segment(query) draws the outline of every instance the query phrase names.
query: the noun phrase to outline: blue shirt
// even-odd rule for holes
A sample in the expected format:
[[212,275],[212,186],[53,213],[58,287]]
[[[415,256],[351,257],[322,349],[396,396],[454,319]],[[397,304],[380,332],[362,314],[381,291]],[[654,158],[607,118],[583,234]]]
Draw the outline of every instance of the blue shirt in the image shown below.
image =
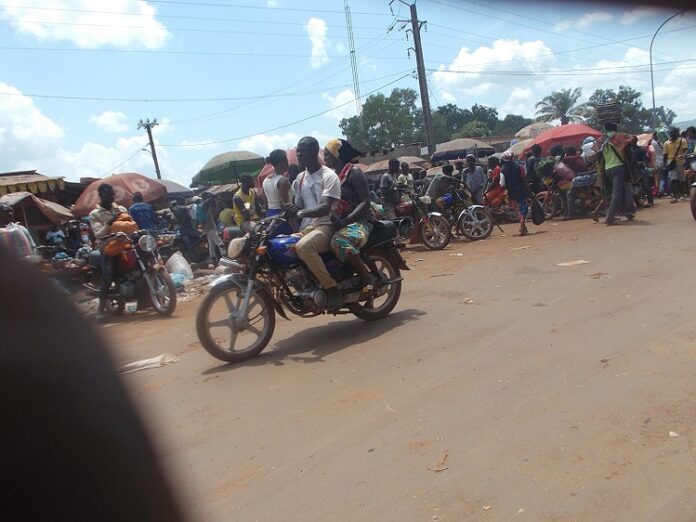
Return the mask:
[[129,213],[136,222],[140,230],[157,230],[157,220],[152,206],[148,203],[140,202],[132,205],[129,209]]

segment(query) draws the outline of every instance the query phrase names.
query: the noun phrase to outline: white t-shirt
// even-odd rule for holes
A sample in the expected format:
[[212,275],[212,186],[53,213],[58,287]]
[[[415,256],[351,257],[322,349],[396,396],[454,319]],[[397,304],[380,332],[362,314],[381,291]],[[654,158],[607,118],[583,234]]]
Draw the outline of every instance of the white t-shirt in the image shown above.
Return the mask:
[[[336,173],[331,169],[323,165],[319,170],[310,174],[306,171],[300,174],[293,184],[293,189],[295,193],[295,204],[301,209],[308,209],[313,208],[319,205],[323,197],[329,197],[338,200],[341,198],[341,191],[340,182]],[[309,226],[330,225],[331,223],[330,214],[324,216],[311,218],[307,217],[302,219],[301,228],[305,228]]]
[[271,175],[266,178],[263,183],[263,191],[267,200],[269,209],[282,209],[282,204],[278,187],[278,183],[281,177],[282,176],[274,171]]

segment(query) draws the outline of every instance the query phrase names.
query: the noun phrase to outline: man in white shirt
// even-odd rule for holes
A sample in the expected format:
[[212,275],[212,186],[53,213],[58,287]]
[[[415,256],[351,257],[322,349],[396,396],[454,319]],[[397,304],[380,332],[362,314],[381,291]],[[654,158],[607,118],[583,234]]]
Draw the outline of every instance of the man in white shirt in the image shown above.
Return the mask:
[[295,205],[300,209],[296,215],[301,221],[301,240],[295,245],[298,256],[313,273],[327,293],[328,300],[327,309],[332,310],[340,307],[340,294],[319,253],[329,252],[331,239],[335,231],[330,218],[331,210],[341,197],[340,181],[333,170],[320,164],[318,157],[320,147],[318,141],[312,137],[302,137],[297,146],[297,158],[301,171],[293,185],[295,196]]

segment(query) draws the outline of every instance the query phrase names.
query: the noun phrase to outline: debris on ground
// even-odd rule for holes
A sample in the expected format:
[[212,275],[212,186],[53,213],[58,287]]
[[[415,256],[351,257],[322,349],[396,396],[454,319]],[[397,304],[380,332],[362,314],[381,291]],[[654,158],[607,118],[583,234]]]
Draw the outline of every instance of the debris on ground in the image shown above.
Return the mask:
[[576,260],[572,261],[565,262],[559,263],[557,263],[556,266],[563,267],[572,267],[591,263],[591,261],[583,260]]
[[491,505],[486,505],[481,508],[485,511],[489,511],[492,507]]
[[524,245],[526,246],[521,246],[512,248],[513,251],[517,251],[529,249],[533,248],[533,246],[531,245]]
[[599,362],[603,363],[605,369],[607,368],[611,359],[607,358],[603,358],[605,359],[601,359]]
[[165,353],[158,356],[142,360],[127,364],[118,369],[118,373],[129,373],[142,370],[156,368],[180,361],[180,357],[170,353]]
[[679,434],[673,431],[671,431],[670,430],[669,435],[671,438],[675,438],[679,437]]
[[452,273],[442,273],[444,274],[439,274],[428,276],[431,278],[442,277],[447,276],[451,276],[454,274]]
[[216,274],[210,274],[183,282],[183,288],[180,295],[176,297],[179,303],[190,301],[205,294],[209,289],[209,285],[219,276]]
[[594,279],[600,279],[600,278],[608,276],[608,274],[606,273],[599,272],[591,274],[587,277],[590,277]]
[[445,464],[448,457],[448,451],[450,450],[445,450],[445,451],[440,459],[436,465],[432,468],[428,468],[428,469],[437,473],[445,470],[449,468],[445,465]]
[[452,257],[463,257],[463,254],[461,253],[453,253],[449,255]]

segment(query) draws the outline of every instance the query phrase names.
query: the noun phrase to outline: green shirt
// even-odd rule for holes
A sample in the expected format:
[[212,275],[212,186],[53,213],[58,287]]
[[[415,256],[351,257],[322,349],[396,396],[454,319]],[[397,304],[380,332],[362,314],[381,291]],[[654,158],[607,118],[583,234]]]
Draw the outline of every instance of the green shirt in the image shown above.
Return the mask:
[[608,143],[604,147],[602,152],[604,157],[605,163],[605,171],[608,170],[619,167],[624,166],[624,164],[614,147]]

